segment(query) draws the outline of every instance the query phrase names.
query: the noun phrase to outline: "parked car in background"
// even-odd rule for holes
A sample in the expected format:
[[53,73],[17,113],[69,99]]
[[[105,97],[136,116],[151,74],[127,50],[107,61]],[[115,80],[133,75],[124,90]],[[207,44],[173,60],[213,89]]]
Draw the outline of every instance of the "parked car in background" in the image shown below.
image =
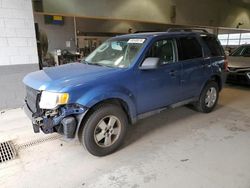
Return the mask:
[[23,80],[27,90],[25,110],[32,121],[34,132],[42,131],[46,134],[57,132],[64,135],[68,138],[73,138],[78,135],[80,141],[91,154],[98,156],[108,155],[118,149],[125,137],[129,124],[133,124],[138,120],[160,112],[165,109],[191,104],[200,112],[209,113],[214,109],[218,101],[219,93],[223,88],[227,66],[224,52],[216,36],[208,33],[184,32],[156,32],[152,33],[140,33],[114,37],[105,42],[80,63],[74,63],[30,73]]
[[245,84],[250,85],[250,45],[243,45],[239,47],[233,52],[232,52],[228,58],[229,63],[228,65],[229,73],[227,78],[227,82],[232,83],[241,84]]

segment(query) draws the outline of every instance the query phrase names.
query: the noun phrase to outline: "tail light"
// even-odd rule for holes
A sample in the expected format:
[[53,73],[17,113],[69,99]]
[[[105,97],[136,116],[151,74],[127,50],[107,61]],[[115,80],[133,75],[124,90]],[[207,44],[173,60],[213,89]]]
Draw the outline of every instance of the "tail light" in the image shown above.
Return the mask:
[[228,64],[228,60],[226,56],[224,58],[224,69],[225,71],[229,71]]

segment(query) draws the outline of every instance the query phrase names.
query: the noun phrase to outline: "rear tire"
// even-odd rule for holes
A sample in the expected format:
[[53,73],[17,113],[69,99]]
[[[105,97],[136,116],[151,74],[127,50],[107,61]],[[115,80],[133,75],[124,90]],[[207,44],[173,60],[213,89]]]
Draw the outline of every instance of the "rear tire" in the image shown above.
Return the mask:
[[209,81],[203,89],[200,96],[199,101],[196,102],[196,104],[194,104],[195,109],[200,112],[205,113],[209,113],[213,111],[213,110],[216,106],[218,101],[219,95],[219,88],[217,83],[213,81]]
[[125,113],[119,106],[112,104],[103,104],[95,108],[93,112],[88,116],[83,129],[80,130],[79,134],[79,138],[81,142],[84,146],[92,155],[99,156],[104,156],[112,153],[118,149],[121,146],[127,131],[128,125],[128,121],[127,117]]

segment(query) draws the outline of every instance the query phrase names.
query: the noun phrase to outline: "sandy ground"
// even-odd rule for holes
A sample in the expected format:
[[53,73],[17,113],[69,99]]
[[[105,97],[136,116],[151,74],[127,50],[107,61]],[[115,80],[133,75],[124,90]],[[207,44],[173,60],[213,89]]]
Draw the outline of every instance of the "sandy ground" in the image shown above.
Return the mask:
[[[0,188],[19,187],[29,188],[38,187],[54,188],[61,187],[88,187],[93,188],[129,187],[133,188],[142,187],[173,188],[171,187],[200,188],[250,188],[250,88],[231,86],[227,86],[221,94],[217,109],[209,114],[202,114],[185,107],[169,110],[141,121],[131,127],[125,143],[121,149],[115,153],[106,157],[99,158],[91,155],[75,140],[65,140],[54,135],[34,134],[30,122],[21,109],[8,110],[0,113],[0,141],[13,140],[16,147],[20,147],[17,158],[9,162],[0,164]],[[41,141],[41,139],[47,140],[36,145],[24,147],[31,141]]]

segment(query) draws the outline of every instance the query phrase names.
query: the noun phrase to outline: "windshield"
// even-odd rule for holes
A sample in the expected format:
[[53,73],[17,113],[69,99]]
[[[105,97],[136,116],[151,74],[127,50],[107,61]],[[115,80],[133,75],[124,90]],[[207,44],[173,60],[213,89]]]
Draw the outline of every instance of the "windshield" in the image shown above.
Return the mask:
[[250,57],[250,46],[241,46],[235,50],[231,55],[232,56],[237,56]]
[[86,59],[82,61],[84,63],[111,67],[126,68],[130,66],[134,59],[138,54],[140,50],[143,46],[145,41],[145,39],[112,39],[114,40],[109,40],[105,42],[90,54]]

